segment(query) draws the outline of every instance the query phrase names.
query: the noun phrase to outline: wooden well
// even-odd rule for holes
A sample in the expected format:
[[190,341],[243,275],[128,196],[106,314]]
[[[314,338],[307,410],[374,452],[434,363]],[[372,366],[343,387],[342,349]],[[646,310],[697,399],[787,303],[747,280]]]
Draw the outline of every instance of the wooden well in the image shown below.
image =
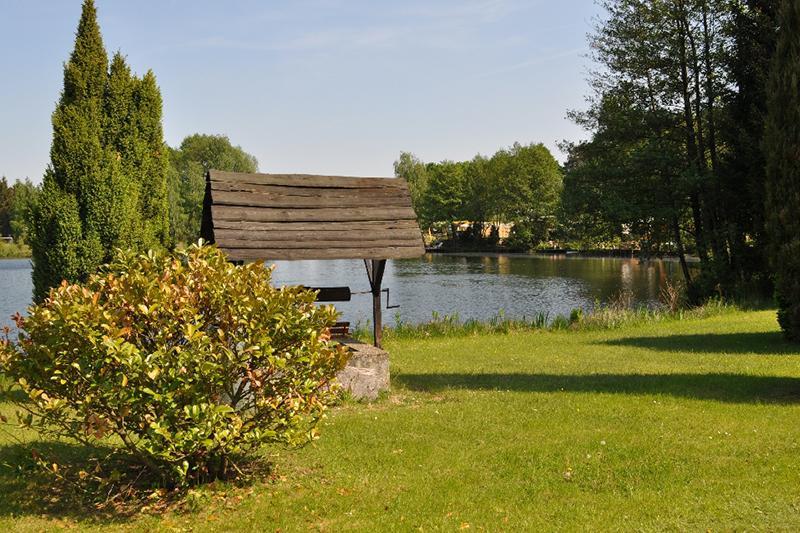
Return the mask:
[[214,171],[208,171],[203,211],[201,234],[204,240],[217,245],[233,261],[359,259],[364,260],[373,299],[374,346],[381,347],[381,285],[387,259],[417,258],[425,253],[424,244],[412,205],[407,182],[399,178],[348,177],[289,174],[255,174]]

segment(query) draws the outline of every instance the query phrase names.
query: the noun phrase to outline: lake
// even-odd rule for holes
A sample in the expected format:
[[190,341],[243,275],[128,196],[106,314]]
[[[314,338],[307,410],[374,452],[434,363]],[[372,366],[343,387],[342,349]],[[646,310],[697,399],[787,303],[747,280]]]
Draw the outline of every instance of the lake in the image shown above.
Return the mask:
[[[623,290],[630,290],[638,304],[655,305],[665,280],[678,277],[680,273],[677,261],[657,260],[641,263],[636,259],[530,255],[471,255],[427,254],[422,259],[388,261],[383,286],[390,289],[390,304],[400,307],[383,311],[386,324],[394,324],[398,315],[404,322],[422,322],[430,320],[433,312],[443,315],[457,315],[462,319],[487,320],[501,313],[510,318],[531,318],[543,311],[550,316],[568,315],[573,308],[591,309],[596,301],[605,302]],[[273,280],[278,284],[301,284],[309,286],[349,286],[355,292],[368,291],[369,287],[363,263],[358,260],[277,262]],[[0,260],[0,325],[11,325],[10,315],[18,311],[23,312],[30,301],[32,288],[30,260]],[[371,295],[355,294],[351,302],[337,304],[343,319],[355,324],[367,322],[371,317]],[[383,305],[385,310],[387,297],[384,293]]]

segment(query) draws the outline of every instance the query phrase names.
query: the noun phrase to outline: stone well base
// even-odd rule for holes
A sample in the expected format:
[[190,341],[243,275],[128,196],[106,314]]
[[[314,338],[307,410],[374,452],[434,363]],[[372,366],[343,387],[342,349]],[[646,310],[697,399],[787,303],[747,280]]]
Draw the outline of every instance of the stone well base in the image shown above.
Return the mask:
[[359,343],[355,341],[344,342],[353,352],[347,366],[337,375],[337,379],[345,390],[349,391],[353,398],[360,400],[376,400],[381,392],[389,390],[390,383],[389,362],[389,356],[388,352],[368,344]]

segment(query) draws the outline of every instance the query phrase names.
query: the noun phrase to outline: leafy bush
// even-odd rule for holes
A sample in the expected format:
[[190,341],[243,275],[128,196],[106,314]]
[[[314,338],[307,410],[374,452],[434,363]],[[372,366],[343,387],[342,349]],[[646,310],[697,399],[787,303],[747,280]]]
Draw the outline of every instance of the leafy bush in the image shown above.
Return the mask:
[[235,462],[269,443],[299,444],[315,437],[319,420],[336,395],[330,382],[346,362],[346,350],[329,340],[326,330],[336,319],[334,308],[314,306],[315,293],[299,288],[271,287],[271,270],[258,263],[235,267],[214,247],[195,246],[172,254],[117,252],[116,259],[82,285],[63,284],[51,291],[48,299],[30,308],[28,318],[17,317],[19,341],[4,340],[0,347],[0,369],[26,392],[30,400],[18,404],[29,413],[20,419],[49,436],[68,437],[86,444],[110,446],[156,475],[158,481],[168,486],[182,486],[222,476],[236,468]]

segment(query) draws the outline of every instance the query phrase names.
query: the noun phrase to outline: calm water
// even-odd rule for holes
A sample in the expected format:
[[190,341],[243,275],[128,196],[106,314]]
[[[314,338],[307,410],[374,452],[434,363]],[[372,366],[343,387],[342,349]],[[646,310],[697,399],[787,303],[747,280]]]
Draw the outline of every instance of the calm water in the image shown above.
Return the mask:
[[[390,289],[390,303],[401,307],[384,311],[385,322],[393,324],[397,313],[405,322],[420,322],[429,320],[434,312],[444,315],[458,314],[462,319],[489,319],[501,312],[512,318],[532,317],[541,311],[552,316],[567,314],[574,308],[592,309],[595,301],[606,301],[624,289],[632,291],[637,302],[650,305],[657,302],[660,288],[665,280],[679,275],[679,264],[669,261],[653,261],[640,264],[636,259],[588,258],[569,256],[459,256],[430,254],[418,260],[389,261],[382,286]],[[368,291],[369,286],[362,261],[299,261],[277,263],[274,278],[275,284],[301,284],[309,286],[350,286],[353,291]],[[32,289],[29,260],[0,260],[0,325],[10,324],[10,315],[25,308],[29,303]],[[371,296],[354,294],[352,302],[337,304],[345,320],[365,323],[371,316]]]
[[7,325],[12,327],[11,315],[17,312],[24,312],[32,297],[31,262],[27,259],[1,259],[0,264],[0,328]]

